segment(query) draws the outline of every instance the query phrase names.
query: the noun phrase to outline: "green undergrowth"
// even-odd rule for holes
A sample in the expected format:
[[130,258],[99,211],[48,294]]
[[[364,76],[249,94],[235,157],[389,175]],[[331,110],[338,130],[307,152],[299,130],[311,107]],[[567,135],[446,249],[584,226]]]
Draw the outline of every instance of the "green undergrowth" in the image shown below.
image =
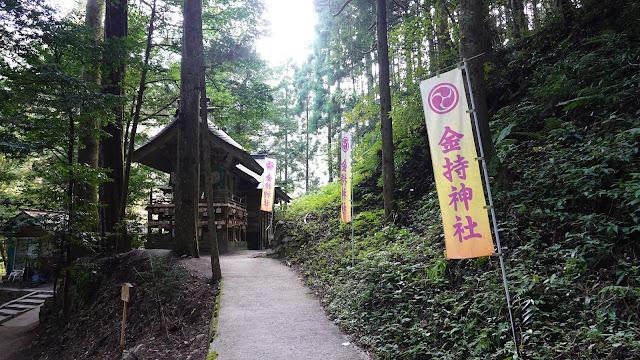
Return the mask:
[[[640,41],[636,33],[600,28],[589,32],[578,28],[530,37],[497,57],[491,85],[494,139],[501,165],[493,185],[520,352],[524,359],[635,359],[640,351],[640,125]],[[286,232],[307,242],[288,256],[289,263],[299,268],[310,286],[320,294],[329,316],[379,359],[517,359],[513,340],[498,257],[445,261],[439,206],[433,184],[428,187],[422,178],[418,191],[397,193],[402,214],[391,224],[382,224],[383,211],[372,205],[378,197],[378,173],[370,170],[376,161],[376,151],[371,151],[361,162],[362,174],[356,181],[356,214],[354,218],[355,266],[351,267],[351,226],[339,222],[339,186],[335,183],[297,201],[288,209]],[[415,140],[413,153],[404,147],[404,158],[429,163],[426,144]],[[403,172],[398,174],[401,183],[412,184]]]
[[[310,286],[320,294],[326,309],[335,322],[381,359],[468,359],[477,358],[506,359],[513,356],[513,345],[498,257],[453,261],[446,261],[438,214],[423,215],[424,230],[420,232],[394,225],[383,227],[381,221],[383,214],[380,210],[362,212],[355,217],[355,266],[351,267],[350,228],[333,220],[330,214],[319,209],[324,220],[321,225],[307,217],[307,225],[300,221],[291,231],[293,236],[306,236],[310,241],[288,258],[289,262],[300,269]],[[569,252],[560,245],[541,250],[530,243],[508,251],[507,268],[521,353],[529,359],[550,359],[562,354],[575,354],[569,358],[601,358],[632,359],[640,348],[638,321],[640,290],[640,274],[632,262],[638,259],[626,259],[628,267],[620,267],[623,285],[603,272],[588,273],[574,252]],[[425,196],[417,213],[434,206],[432,198]]]

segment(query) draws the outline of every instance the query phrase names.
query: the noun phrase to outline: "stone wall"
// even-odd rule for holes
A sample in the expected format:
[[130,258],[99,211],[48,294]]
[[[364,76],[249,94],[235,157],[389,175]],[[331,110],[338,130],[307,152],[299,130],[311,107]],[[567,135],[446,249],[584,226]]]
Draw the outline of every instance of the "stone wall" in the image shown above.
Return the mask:
[[290,235],[288,228],[289,224],[283,220],[278,220],[276,225],[274,234],[274,238],[271,242],[270,247],[267,252],[267,255],[278,257],[282,257],[298,249],[304,242]]

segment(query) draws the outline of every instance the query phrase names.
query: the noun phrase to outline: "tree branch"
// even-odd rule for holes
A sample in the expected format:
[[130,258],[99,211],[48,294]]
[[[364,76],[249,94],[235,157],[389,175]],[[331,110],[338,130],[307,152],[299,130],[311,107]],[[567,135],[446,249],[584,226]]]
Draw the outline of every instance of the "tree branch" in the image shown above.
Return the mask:
[[457,23],[451,12],[449,10],[445,3],[443,3],[440,5],[444,8],[448,15],[452,23],[453,24],[457,26]]
[[152,117],[173,117],[176,115],[174,114],[161,114],[157,112],[153,113],[147,113],[145,112],[140,114],[144,117],[141,117],[141,121],[143,121],[147,120]]
[[[66,164],[67,162],[66,157],[64,160],[63,158],[65,155],[62,149],[59,149],[55,147],[48,148],[54,156],[63,164]],[[56,152],[60,152],[61,153],[60,155]]]
[[130,120],[127,121],[127,133],[125,137],[125,155],[124,183],[121,195],[121,218],[125,217],[126,206],[130,180],[131,166],[135,143],[135,139],[137,132],[143,100],[143,96],[146,89],[146,80],[150,59],[150,54],[153,42],[152,41],[154,30],[154,23],[156,16],[156,7],[157,1],[153,0],[151,15],[147,32],[147,38],[144,59],[144,66],[141,73],[140,83],[135,104],[135,111],[132,122],[130,134],[129,133]]
[[335,14],[332,14],[333,17],[335,17],[339,16],[346,7],[347,6],[350,4],[351,0],[347,0],[342,6],[339,11]]
[[402,4],[397,0],[393,0],[394,3],[403,9],[406,14],[408,14],[408,8],[407,6]]
[[174,47],[178,48],[179,46],[179,44],[178,43],[172,44],[157,43],[150,45],[153,47],[166,47],[170,48]]
[[356,49],[359,53],[364,54],[369,54],[373,52],[375,50],[377,46],[377,42],[375,42],[372,46],[370,50],[366,51],[361,50],[357,49]]
[[173,104],[179,99],[179,96],[175,97],[170,102],[160,109],[154,113],[148,115],[143,119],[141,119],[141,123],[142,122],[152,117],[158,116],[159,114],[168,108]]
[[[211,83],[216,89],[218,91],[220,91],[220,89],[217,85],[215,81],[212,79],[210,79]],[[205,78],[209,78],[211,77],[207,74],[205,74]]]
[[147,86],[149,84],[151,84],[161,82],[172,82],[177,84],[179,80],[172,78],[163,78],[159,79],[146,81]]

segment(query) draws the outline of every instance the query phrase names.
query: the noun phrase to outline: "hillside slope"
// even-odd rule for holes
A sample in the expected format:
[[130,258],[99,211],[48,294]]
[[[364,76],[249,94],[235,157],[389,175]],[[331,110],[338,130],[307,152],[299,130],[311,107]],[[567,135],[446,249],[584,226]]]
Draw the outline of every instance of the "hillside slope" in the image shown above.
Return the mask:
[[205,259],[176,258],[167,250],[133,250],[127,253],[78,263],[76,270],[84,270],[72,287],[73,307],[69,321],[64,326],[60,319],[61,314],[54,310],[52,301],[41,308],[39,337],[34,345],[15,359],[118,359],[123,307],[120,294],[122,284],[126,282],[133,284],[128,305],[125,339],[125,349],[134,353],[134,359],[204,359],[207,355],[210,335],[209,328],[218,289],[208,283],[211,277],[210,263]]
[[[515,314],[519,349],[524,359],[635,359],[640,349],[640,120],[640,47],[638,5],[632,4],[623,9],[585,19],[580,25],[569,28],[551,26],[498,53],[487,66],[494,141],[502,163],[492,182]],[[509,359],[515,355],[498,257],[453,261],[445,261],[438,202],[430,173],[426,141],[412,140],[411,149],[402,148],[408,160],[398,165],[399,216],[392,225],[381,224],[378,178],[376,151],[370,151],[356,168],[355,267],[351,267],[351,228],[339,222],[339,186],[335,183],[297,201],[288,210],[281,238],[301,246],[289,248],[286,260],[305,275],[310,286],[322,297],[329,315],[381,359]]]

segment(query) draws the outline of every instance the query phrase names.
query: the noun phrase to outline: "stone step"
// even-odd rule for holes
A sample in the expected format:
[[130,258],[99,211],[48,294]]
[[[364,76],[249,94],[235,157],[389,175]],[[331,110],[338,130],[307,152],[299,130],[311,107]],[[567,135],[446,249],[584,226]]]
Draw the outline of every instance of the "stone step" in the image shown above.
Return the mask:
[[36,299],[24,298],[26,299],[17,300],[13,303],[15,304],[26,305],[34,307],[40,306],[40,305],[44,304],[45,300],[46,299]]
[[43,300],[48,298],[53,297],[53,292],[49,292],[51,293],[38,293],[33,295],[29,295],[28,298],[39,299],[43,299]]
[[16,303],[12,303],[12,304],[4,306],[2,309],[3,310],[9,309],[10,310],[15,310],[19,311],[28,310],[35,308],[34,306],[30,305],[25,305]]
[[9,316],[13,316],[20,313],[24,311],[25,310],[19,310],[9,309],[5,307],[5,308],[0,309],[0,316],[4,316],[8,317]]
[[38,308],[43,304],[46,299],[53,296],[53,291],[33,291],[27,295],[0,306],[0,324],[1,324],[30,310]]
[[4,309],[0,309],[0,325],[5,322],[17,317],[26,312],[30,310],[29,309],[20,311],[16,311],[10,310],[5,311]]

